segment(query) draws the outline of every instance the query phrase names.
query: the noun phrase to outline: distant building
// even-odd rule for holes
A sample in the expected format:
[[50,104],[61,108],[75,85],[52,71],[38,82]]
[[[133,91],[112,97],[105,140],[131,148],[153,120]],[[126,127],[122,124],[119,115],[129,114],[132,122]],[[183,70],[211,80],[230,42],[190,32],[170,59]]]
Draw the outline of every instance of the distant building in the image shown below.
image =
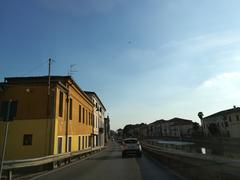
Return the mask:
[[147,125],[143,123],[139,124],[135,124],[135,125],[130,124],[125,126],[123,130],[123,137],[126,138],[131,137],[138,138],[140,140],[145,138],[146,136],[147,138]]
[[184,137],[191,136],[193,129],[193,127],[194,123],[190,120],[179,118],[172,118],[174,119],[167,120],[163,120],[163,119],[155,121],[155,122],[148,124],[147,130],[147,134],[149,138],[171,137]]
[[161,137],[163,133],[162,132],[162,126],[166,120],[160,119],[162,120],[158,120],[152,123],[148,124],[148,127],[147,132],[148,136],[154,138],[152,137],[156,138]]
[[191,135],[193,128],[193,124],[195,124],[191,121],[193,120],[189,120],[180,118],[174,118],[164,122],[162,125],[162,136],[175,137],[184,137],[191,136]]
[[[11,99],[18,102],[17,115],[13,122],[10,122],[8,136],[6,155],[6,160],[15,159],[20,159],[40,157],[48,155],[59,154],[67,152],[78,151],[84,149],[88,149],[92,147],[92,141],[93,123],[92,118],[94,105],[90,98],[86,94],[70,76],[51,76],[51,82],[49,87],[48,82],[48,76],[40,76],[38,77],[19,77],[5,78],[5,82],[0,84],[0,107],[3,102]],[[3,132],[3,122],[0,120],[0,132]],[[3,136],[0,136],[0,144],[3,144]]]
[[221,111],[208,116],[203,118],[202,122],[203,122],[202,128],[203,126],[203,132],[205,136],[218,136],[236,138],[240,138],[240,108],[234,106],[233,108]]
[[94,111],[93,115],[94,127],[93,133],[94,137],[94,147],[97,146],[101,146],[103,147],[105,143],[104,124],[104,120],[106,109],[100,99],[95,92],[85,91],[86,94],[91,98],[93,102],[95,107],[94,106]]

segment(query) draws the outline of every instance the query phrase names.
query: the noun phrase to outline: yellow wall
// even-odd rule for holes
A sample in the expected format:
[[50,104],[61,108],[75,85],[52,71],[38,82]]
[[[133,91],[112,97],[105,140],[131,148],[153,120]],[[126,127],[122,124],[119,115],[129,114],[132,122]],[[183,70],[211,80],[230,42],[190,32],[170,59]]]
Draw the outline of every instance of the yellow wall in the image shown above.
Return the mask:
[[[0,101],[12,99],[18,101],[17,115],[14,121],[10,123],[6,155],[6,159],[21,159],[39,157],[58,153],[58,137],[62,137],[62,153],[66,152],[66,134],[72,136],[72,151],[78,151],[78,136],[81,136],[81,150],[82,148],[82,136],[91,136],[93,130],[92,123],[89,123],[86,118],[89,116],[89,112],[93,114],[93,105],[92,103],[83,92],[73,85],[69,87],[69,96],[72,100],[72,120],[67,120],[67,106],[66,108],[67,91],[58,84],[52,83],[52,88],[53,102],[54,107],[52,112],[55,112],[55,116],[50,119],[49,120],[47,108],[48,102],[47,87],[47,83],[31,83],[27,84],[22,83],[8,86],[5,91],[0,93]],[[29,146],[23,146],[23,134],[33,134],[33,144]],[[63,113],[62,117],[59,117],[59,95],[60,90],[64,93],[63,102]],[[83,121],[79,122],[79,105],[85,109],[85,124]],[[2,134],[0,136],[0,151],[2,150],[3,138]],[[0,122],[0,134],[3,133],[3,122]],[[86,140],[84,149],[88,148]],[[66,132],[66,125],[68,122],[68,131]],[[71,84],[70,82],[64,84]],[[86,110],[88,115],[86,116]]]
[[[9,126],[8,136],[6,149],[6,153],[5,160],[10,160],[19,159],[30,158],[41,157],[47,155],[48,151],[47,150],[47,144],[49,144],[46,139],[46,125],[47,119],[41,119],[35,120],[17,120],[10,123]],[[23,138],[24,134],[32,134],[33,139],[32,140],[32,145],[23,145]],[[3,122],[0,122],[0,129],[3,130]],[[1,136],[0,141],[1,145],[3,141],[3,136]],[[3,132],[2,130],[1,133]]]
[[[49,122],[47,119],[47,89],[46,85],[23,84],[19,85],[15,84],[6,87],[4,92],[0,92],[0,101],[8,100],[10,99],[18,101],[17,114],[13,122],[10,122],[8,136],[6,152],[6,159],[18,159],[38,157],[48,155],[49,151],[49,144],[47,129],[49,129]],[[23,146],[23,134],[33,134],[33,144],[30,146]],[[2,151],[4,126],[3,122],[0,122],[0,151]]]
[[[57,154],[58,150],[58,137],[64,137],[62,140],[62,152],[67,152],[65,147],[66,143],[66,125],[68,122],[68,137],[71,136],[72,138],[72,151],[78,151],[78,137],[81,136],[80,146],[82,150],[82,136],[87,136],[87,137],[91,136],[93,130],[92,123],[93,103],[92,105],[88,98],[87,100],[86,95],[85,95],[76,88],[71,86],[69,88],[69,96],[72,100],[72,120],[70,120],[69,117],[67,122],[67,103],[66,101],[67,97],[67,92],[63,90],[59,85],[56,91],[56,117],[55,126],[56,132],[55,130],[54,150],[54,154]],[[64,93],[63,100],[64,98],[63,105],[63,114],[61,118],[59,115],[59,101],[60,91]],[[79,123],[79,105],[81,105],[81,120]],[[84,109],[85,113],[84,120],[84,124],[83,121],[83,107]],[[84,140],[85,144],[85,148],[89,148],[88,147],[86,143],[86,140]],[[91,122],[89,124],[89,112],[90,114],[90,120]],[[70,107],[69,110],[70,112]],[[86,115],[87,112],[87,117]]]
[[[8,86],[5,90],[5,91],[0,93],[0,101],[12,99],[13,100],[18,100],[18,103],[17,116],[15,119],[19,120],[30,119],[46,119],[47,117],[47,103],[48,99],[47,92],[47,85],[35,85],[23,84],[19,85],[14,85]],[[0,105],[1,107],[1,102]]]

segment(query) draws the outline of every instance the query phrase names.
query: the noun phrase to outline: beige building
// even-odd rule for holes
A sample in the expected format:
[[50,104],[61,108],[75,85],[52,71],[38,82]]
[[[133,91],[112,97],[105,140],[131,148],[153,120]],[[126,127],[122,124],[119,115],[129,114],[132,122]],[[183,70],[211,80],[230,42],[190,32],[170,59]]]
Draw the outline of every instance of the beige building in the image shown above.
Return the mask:
[[106,109],[100,99],[95,92],[85,91],[85,92],[92,101],[94,105],[93,114],[93,146],[99,146],[103,147],[105,144],[105,136],[104,131],[105,133],[104,125],[104,121]]
[[236,138],[240,138],[240,108],[234,106],[233,108],[226,110],[221,111],[208,116],[203,118],[202,121],[203,132],[205,136],[218,136]]
[[174,119],[166,120],[158,120],[148,125],[148,137],[152,138],[167,137],[181,137],[186,136],[184,137],[191,136],[191,135],[193,128],[194,123],[190,120],[179,118],[172,118]]

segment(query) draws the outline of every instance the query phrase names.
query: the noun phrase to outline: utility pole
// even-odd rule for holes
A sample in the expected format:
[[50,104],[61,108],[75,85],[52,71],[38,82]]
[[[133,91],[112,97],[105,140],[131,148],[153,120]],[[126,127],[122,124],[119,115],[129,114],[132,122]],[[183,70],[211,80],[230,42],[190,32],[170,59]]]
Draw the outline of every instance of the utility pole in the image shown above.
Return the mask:
[[51,98],[51,66],[53,61],[50,57],[48,60],[48,89],[47,104],[48,102],[47,107],[47,111],[48,121],[47,123],[48,131],[46,135],[47,135],[47,138],[49,138],[49,144],[47,150],[48,154],[52,153],[51,152],[52,142],[51,132],[52,134],[52,130],[51,113],[52,109],[51,104],[52,101],[51,100],[52,96]]
[[3,167],[3,164],[5,155],[7,140],[8,132],[9,122],[10,114],[10,110],[12,101],[11,99],[8,103],[7,108],[7,112],[5,128],[4,139],[2,154],[1,158],[0,171],[0,180],[2,176]]
[[49,58],[48,63],[48,96],[50,96],[50,92],[51,80],[51,68],[52,60],[53,59]]

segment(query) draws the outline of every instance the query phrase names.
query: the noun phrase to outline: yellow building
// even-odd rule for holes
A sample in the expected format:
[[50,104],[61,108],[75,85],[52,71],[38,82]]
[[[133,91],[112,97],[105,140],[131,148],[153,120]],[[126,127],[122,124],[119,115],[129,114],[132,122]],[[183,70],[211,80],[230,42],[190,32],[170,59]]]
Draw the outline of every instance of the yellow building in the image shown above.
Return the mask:
[[[50,87],[48,76],[42,76],[38,77],[23,77],[5,78],[5,82],[0,83],[0,107],[2,102],[11,99],[18,102],[17,114],[13,122],[10,122],[9,129],[5,160],[16,159],[20,159],[40,157],[48,155],[64,153],[64,152],[77,151],[84,149],[91,148],[92,141],[93,123],[92,121],[94,104],[70,76],[51,76],[50,81]],[[0,153],[2,150],[4,126],[2,121],[0,121]]]

